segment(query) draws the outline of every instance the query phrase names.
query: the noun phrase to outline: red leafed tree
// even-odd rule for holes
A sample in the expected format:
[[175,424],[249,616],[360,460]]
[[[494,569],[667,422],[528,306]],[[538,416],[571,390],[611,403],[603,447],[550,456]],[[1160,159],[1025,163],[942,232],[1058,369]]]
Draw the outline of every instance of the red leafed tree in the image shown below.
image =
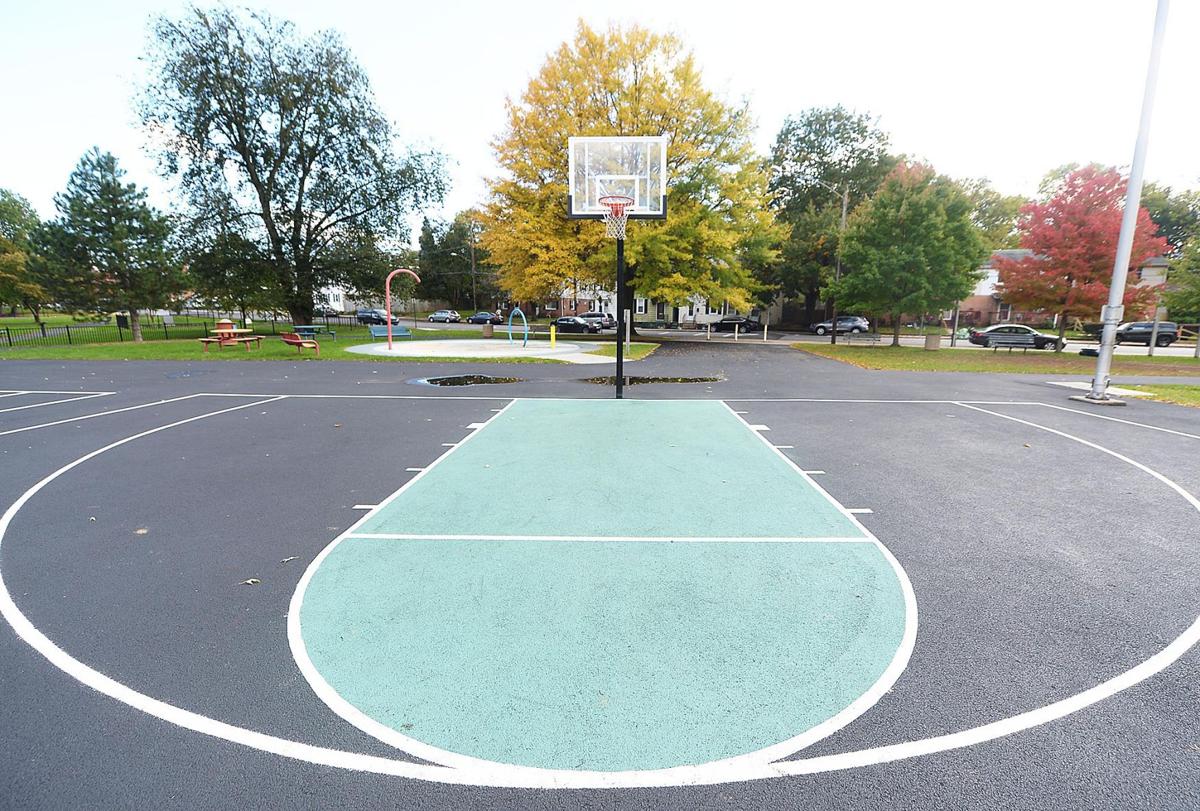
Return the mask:
[[[1046,201],[1028,204],[1021,209],[1020,247],[1031,251],[1031,255],[1021,259],[997,258],[995,265],[999,273],[999,289],[1005,301],[1022,310],[1045,310],[1059,315],[1059,345],[1060,351],[1068,318],[1094,319],[1107,301],[1123,210],[1126,181],[1116,169],[1090,166],[1074,170],[1062,178],[1053,194]],[[1139,208],[1131,256],[1131,268],[1139,267],[1146,259],[1164,253],[1168,248],[1166,239],[1156,236],[1156,228],[1145,208]],[[1140,287],[1127,286],[1123,303],[1134,313],[1142,313],[1156,302],[1158,287]]]

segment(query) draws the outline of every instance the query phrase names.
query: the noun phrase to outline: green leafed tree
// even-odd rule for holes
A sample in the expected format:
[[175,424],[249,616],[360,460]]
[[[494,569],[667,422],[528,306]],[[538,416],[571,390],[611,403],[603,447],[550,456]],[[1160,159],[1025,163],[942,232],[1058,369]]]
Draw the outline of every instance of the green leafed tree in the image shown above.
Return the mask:
[[1200,191],[1173,191],[1170,187],[1148,182],[1142,189],[1141,206],[1147,210],[1151,219],[1157,227],[1157,234],[1167,239],[1169,256],[1176,257],[1181,255],[1186,244],[1200,238]]
[[840,229],[842,189],[848,190],[848,209],[852,211],[875,191],[897,161],[888,152],[888,138],[869,115],[839,107],[815,108],[786,119],[773,145],[770,163],[772,206],[786,234],[778,267],[772,269],[771,287],[786,297],[803,297],[805,326],[814,320],[816,303],[832,280]]
[[574,38],[552,53],[520,97],[507,103],[508,125],[494,145],[503,174],[490,183],[491,199],[483,214],[481,241],[498,271],[501,286],[521,301],[557,295],[577,283],[614,289],[615,247],[601,223],[566,218],[568,158],[567,139],[571,136],[666,135],[668,139],[668,220],[631,223],[625,245],[631,284],[641,296],[680,304],[693,295],[747,309],[758,293],[755,271],[776,261],[780,234],[767,209],[767,172],[751,146],[751,122],[746,108],[727,104],[705,87],[695,60],[676,36],[654,33],[638,26],[597,31],[580,21]]
[[156,20],[148,59],[153,77],[141,96],[140,109],[164,174],[176,178],[198,217],[214,206],[228,212],[239,236],[254,245],[269,264],[278,301],[297,323],[310,323],[316,291],[329,283],[353,283],[347,274],[360,272],[355,260],[387,256],[386,247],[407,240],[406,214],[443,195],[445,180],[442,157],[435,153],[410,150],[398,157],[392,127],[377,106],[367,76],[336,34],[328,31],[302,38],[289,23],[261,13],[244,13],[225,8],[206,10],[192,7],[178,19],[163,17]]
[[171,229],[168,219],[146,204],[146,191],[122,180],[124,174],[113,155],[94,149],[85,154],[69,178],[66,191],[55,197],[59,217],[39,228],[35,238],[42,277],[52,281],[55,301],[76,309],[97,311],[128,310],[134,341],[142,341],[140,310],[165,306],[180,288],[180,272],[170,249]]
[[893,325],[893,346],[898,346],[902,316],[942,312],[970,294],[979,277],[979,267],[990,251],[972,218],[974,205],[961,187],[922,164],[901,163],[890,173],[874,196],[857,210],[848,223],[842,254],[847,269],[835,291],[841,301],[871,313],[890,315]]
[[1172,318],[1178,320],[1200,321],[1200,235],[1188,241],[1171,264],[1167,287],[1163,300]]
[[451,222],[424,220],[419,241],[420,249],[419,266],[422,279],[421,289],[423,297],[445,299],[455,307],[478,309],[494,309],[503,296],[497,284],[495,270],[491,265],[488,251],[480,244],[480,212],[473,210],[460,211]]
[[1028,202],[1024,197],[1002,195],[994,189],[986,179],[973,179],[961,183],[964,191],[971,199],[973,206],[972,220],[979,228],[986,245],[991,250],[1009,249],[1018,247],[1020,240],[1019,221],[1022,207]]
[[40,308],[45,299],[45,290],[37,281],[32,269],[31,256],[33,246],[31,238],[40,223],[37,213],[26,199],[6,189],[0,189],[0,306],[7,306],[14,309],[19,306],[25,306],[33,312],[36,321],[40,322]]

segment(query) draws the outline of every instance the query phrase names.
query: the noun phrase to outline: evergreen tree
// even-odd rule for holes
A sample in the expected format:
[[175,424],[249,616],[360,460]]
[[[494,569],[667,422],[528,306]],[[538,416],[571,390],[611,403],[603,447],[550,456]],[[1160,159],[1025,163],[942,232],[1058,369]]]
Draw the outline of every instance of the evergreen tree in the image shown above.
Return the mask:
[[94,148],[83,156],[68,180],[67,190],[54,198],[59,216],[39,230],[41,261],[45,262],[44,276],[52,278],[56,301],[75,308],[100,311],[128,310],[134,341],[142,341],[140,309],[164,307],[179,288],[180,274],[168,247],[171,231],[169,220],[146,204],[146,192],[132,183],[124,183],[115,157]]

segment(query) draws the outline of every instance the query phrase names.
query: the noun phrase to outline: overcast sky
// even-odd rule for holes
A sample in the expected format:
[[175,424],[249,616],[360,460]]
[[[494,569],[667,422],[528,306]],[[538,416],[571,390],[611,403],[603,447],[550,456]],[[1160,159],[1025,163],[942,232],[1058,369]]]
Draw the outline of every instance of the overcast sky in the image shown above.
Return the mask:
[[[248,4],[294,20],[303,32],[335,28],[367,70],[381,106],[405,141],[446,152],[453,186],[441,217],[483,201],[486,177],[496,173],[490,142],[503,126],[505,97],[518,97],[551,51],[571,35],[580,16],[594,26],[630,22],[679,35],[694,51],[709,86],[731,101],[748,100],[758,125],[756,143],[765,154],[785,117],[810,107],[838,104],[877,116],[897,150],[922,158],[954,177],[988,177],[1002,192],[1032,194],[1045,172],[1069,161],[1127,165],[1131,159],[1155,9],[1155,0],[866,0],[712,3],[695,0],[470,2],[262,1]],[[45,1],[6,7],[0,38],[3,119],[0,125],[0,185],[26,196],[45,218],[54,215],[53,199],[82,153],[95,144],[117,155],[133,180],[150,187],[157,205],[169,206],[168,188],[145,155],[132,104],[152,15],[180,13],[184,4],[166,0],[63,2]],[[1169,22],[1146,177],[1177,187],[1200,188],[1200,107],[1195,92],[1200,69],[1200,3],[1176,0]]]

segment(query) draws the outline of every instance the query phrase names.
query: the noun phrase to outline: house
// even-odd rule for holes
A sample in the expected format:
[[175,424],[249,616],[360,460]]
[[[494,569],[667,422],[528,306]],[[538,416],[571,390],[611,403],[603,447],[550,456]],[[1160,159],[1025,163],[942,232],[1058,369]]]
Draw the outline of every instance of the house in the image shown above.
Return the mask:
[[[1006,249],[995,251],[980,268],[982,275],[971,296],[964,299],[959,306],[959,326],[980,327],[1006,322],[1042,324],[1054,322],[1056,315],[1041,310],[1031,311],[1015,310],[1012,305],[1004,301],[1002,291],[998,291],[999,273],[994,263],[1000,258],[1019,260],[1030,256],[1032,252],[1027,249]],[[1159,255],[1148,259],[1140,266],[1131,271],[1126,284],[1140,287],[1158,285],[1165,282],[1168,265],[1168,260]]]
[[[681,328],[702,328],[708,323],[720,320],[724,315],[742,314],[726,302],[708,302],[703,296],[693,295],[684,303],[671,303],[637,295],[635,291],[631,315],[633,322],[660,322]],[[593,311],[616,314],[616,300],[615,291],[594,287],[576,289],[572,288],[564,291],[557,299],[552,299],[541,304],[540,308],[550,315],[576,315]],[[781,301],[773,304],[763,313],[757,309],[753,312],[766,316],[770,324],[779,324],[783,305]]]

